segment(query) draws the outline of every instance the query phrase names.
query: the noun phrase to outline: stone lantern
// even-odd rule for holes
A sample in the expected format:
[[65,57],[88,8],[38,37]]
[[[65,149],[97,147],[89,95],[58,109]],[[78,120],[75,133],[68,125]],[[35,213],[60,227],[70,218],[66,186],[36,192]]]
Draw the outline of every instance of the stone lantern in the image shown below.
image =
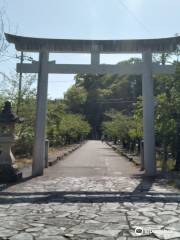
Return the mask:
[[11,146],[15,143],[16,139],[15,132],[15,124],[17,123],[21,123],[22,121],[20,118],[13,113],[11,107],[11,103],[8,101],[6,101],[2,110],[0,114],[0,182],[12,182],[17,180],[22,177],[22,173],[19,172],[15,164],[15,159],[13,155],[11,150]]

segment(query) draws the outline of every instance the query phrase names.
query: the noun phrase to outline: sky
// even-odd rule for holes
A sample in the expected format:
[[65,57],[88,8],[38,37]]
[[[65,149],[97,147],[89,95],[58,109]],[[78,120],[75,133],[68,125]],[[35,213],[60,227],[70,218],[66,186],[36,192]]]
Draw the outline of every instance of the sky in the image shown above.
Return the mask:
[[[70,39],[126,39],[155,38],[170,37],[180,33],[180,0],[91,0],[6,0],[0,0],[0,7],[3,6],[6,12],[5,23],[6,31],[10,33],[24,36],[35,37]],[[68,75],[62,74],[60,75],[49,75],[48,96],[53,99],[63,97],[64,93],[74,82],[74,75]],[[90,63],[90,56],[86,54],[50,54],[50,60],[56,60],[57,63]],[[13,46],[10,46],[7,54],[15,57],[0,63],[0,71],[8,75],[15,73],[16,63],[15,55],[21,53],[16,52]],[[101,63],[105,63],[114,64],[124,59],[128,59],[131,55],[109,55],[101,55]],[[31,55],[36,61],[38,58],[37,53]],[[29,56],[29,53],[24,53]]]

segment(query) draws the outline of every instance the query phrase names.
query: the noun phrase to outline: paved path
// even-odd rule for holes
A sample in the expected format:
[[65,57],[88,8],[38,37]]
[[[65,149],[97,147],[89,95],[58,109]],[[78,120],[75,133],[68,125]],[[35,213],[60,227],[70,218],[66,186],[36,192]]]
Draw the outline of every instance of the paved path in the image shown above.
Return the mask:
[[67,176],[74,177],[78,177],[109,176],[126,176],[126,175],[130,176],[133,174],[139,174],[138,169],[131,163],[127,161],[124,161],[124,158],[120,158],[120,156],[106,144],[99,141],[88,141],[84,146],[76,151],[70,155],[63,161],[61,161],[59,165],[52,168],[48,170],[47,175],[53,175],[62,176],[69,177]]
[[166,186],[164,182],[159,180],[155,182],[139,177],[139,172],[132,164],[120,157],[106,145],[98,141],[90,141],[62,161],[47,170],[44,175],[10,187],[0,193],[0,239],[23,240],[71,240],[88,239],[101,240],[105,239],[109,240],[158,239],[180,239],[180,193],[173,189]]

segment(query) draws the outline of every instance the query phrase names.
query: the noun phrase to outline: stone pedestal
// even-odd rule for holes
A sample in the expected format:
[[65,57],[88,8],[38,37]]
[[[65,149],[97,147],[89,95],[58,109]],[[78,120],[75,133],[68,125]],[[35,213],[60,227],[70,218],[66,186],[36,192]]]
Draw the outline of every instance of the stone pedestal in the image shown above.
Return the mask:
[[12,153],[11,149],[12,143],[13,145],[15,141],[15,137],[13,135],[5,136],[0,135],[0,182],[13,182],[18,180],[22,177],[22,173],[19,172],[16,165],[15,164],[15,159]]

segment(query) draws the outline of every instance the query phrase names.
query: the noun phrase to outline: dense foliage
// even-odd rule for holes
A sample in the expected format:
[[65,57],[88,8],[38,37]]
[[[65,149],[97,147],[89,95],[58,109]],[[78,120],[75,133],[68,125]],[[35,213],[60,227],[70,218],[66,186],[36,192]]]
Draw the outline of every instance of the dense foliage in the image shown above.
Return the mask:
[[[50,141],[50,146],[64,145],[73,143],[78,142],[86,138],[90,131],[90,126],[83,116],[80,114],[73,114],[67,110],[67,106],[63,100],[48,100],[47,127],[46,129],[47,137]],[[24,118],[24,122],[16,125],[16,134],[18,139],[14,147],[14,153],[21,155],[31,155],[33,146],[34,138],[35,113],[36,111],[36,83],[37,83],[35,75],[24,75],[22,88],[21,95],[20,104],[18,114],[20,117]],[[1,84],[0,105],[2,109],[3,103],[8,100],[12,103],[13,110],[15,113],[17,109],[18,99],[18,76],[13,76],[13,77],[6,79],[6,84]]]
[[[65,99],[67,103],[68,109],[73,113],[81,113],[86,116],[86,118],[92,127],[91,136],[92,139],[99,139],[102,134],[102,123],[105,119],[104,113],[113,109],[121,112],[126,115],[131,115],[134,108],[133,104],[138,96],[141,95],[142,88],[141,83],[141,76],[129,76],[107,75],[77,75],[75,79],[76,81],[75,85],[69,89],[65,95]],[[132,64],[141,61],[138,59],[130,59],[128,62]],[[134,89],[134,84],[136,86]]]
[[[77,75],[75,85],[69,89],[65,96],[67,102],[73,97],[74,103],[68,106],[73,113],[78,113],[79,111],[84,114],[91,125],[92,129],[91,134],[91,138],[99,139],[102,135],[108,139],[113,141],[116,143],[119,139],[123,146],[130,150],[134,150],[138,144],[138,151],[139,149],[140,142],[143,138],[142,111],[142,86],[141,76],[94,75]],[[167,161],[169,156],[174,159],[176,159],[175,169],[180,169],[180,102],[180,65],[178,62],[179,53],[177,51],[176,56],[167,54],[165,54],[154,56],[154,61],[162,65],[171,61],[171,63],[176,65],[176,73],[173,75],[157,75],[153,76],[154,80],[155,104],[155,123],[156,145],[158,151],[160,151],[163,162],[163,169],[167,169]],[[131,64],[142,61],[139,59],[131,59],[127,61]],[[78,96],[74,97],[75,90]],[[82,99],[82,93],[84,94]]]
[[60,100],[56,100],[54,101],[49,101],[48,107],[48,111],[47,132],[47,136],[50,141],[50,145],[64,145],[73,143],[78,142],[86,138],[90,131],[90,126],[83,116],[79,114],[75,114],[69,113],[66,110],[66,105]]

